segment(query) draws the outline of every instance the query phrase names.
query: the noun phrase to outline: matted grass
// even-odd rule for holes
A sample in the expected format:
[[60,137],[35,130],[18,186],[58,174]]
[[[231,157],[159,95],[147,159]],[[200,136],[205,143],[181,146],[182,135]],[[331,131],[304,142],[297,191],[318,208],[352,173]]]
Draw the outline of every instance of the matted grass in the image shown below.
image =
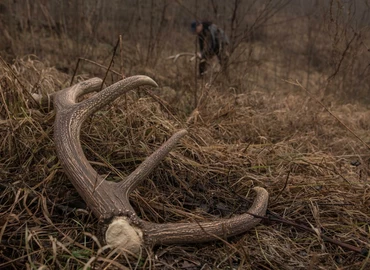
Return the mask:
[[[70,77],[44,65],[33,57],[26,57],[10,65],[0,60],[0,129],[1,133],[0,154],[0,225],[0,269],[275,269],[368,269],[370,259],[348,249],[324,241],[321,234],[358,248],[370,248],[370,234],[369,149],[312,99],[299,89],[281,95],[257,89],[236,92],[222,84],[214,84],[206,87],[206,98],[190,120],[186,117],[190,105],[179,101],[176,107],[165,107],[149,96],[132,92],[88,120],[83,127],[80,139],[86,155],[97,171],[113,181],[119,180],[130,173],[144,159],[180,128],[187,127],[190,132],[130,198],[141,218],[156,222],[198,221],[230,216],[247,210],[253,198],[252,187],[263,186],[270,192],[269,214],[275,213],[286,219],[314,229],[316,234],[279,222],[264,222],[245,234],[221,241],[202,244],[163,246],[143,251],[141,258],[131,258],[122,254],[118,255],[106,248],[99,238],[101,224],[92,215],[63,172],[55,152],[53,140],[54,111],[36,107],[32,103],[29,93],[49,93],[69,86]],[[370,111],[363,105],[339,105],[334,100],[328,108],[365,141],[369,142]],[[190,93],[183,90],[181,98],[191,101]],[[152,91],[160,95],[160,89]]]

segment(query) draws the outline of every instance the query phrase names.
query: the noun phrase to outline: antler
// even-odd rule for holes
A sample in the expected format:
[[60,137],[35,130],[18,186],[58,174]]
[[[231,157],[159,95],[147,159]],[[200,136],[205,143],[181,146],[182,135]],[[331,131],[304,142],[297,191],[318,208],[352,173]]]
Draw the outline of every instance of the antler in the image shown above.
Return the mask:
[[149,86],[156,87],[157,85],[152,79],[146,76],[133,76],[118,82],[97,93],[88,99],[78,103],[77,98],[87,93],[100,89],[102,79],[94,78],[77,84],[54,94],[54,106],[56,110],[56,117],[54,137],[58,156],[67,176],[95,215],[100,219],[107,220],[112,219],[105,234],[107,244],[125,249],[134,253],[139,253],[141,248],[145,245],[204,242],[239,234],[244,232],[258,224],[260,220],[252,215],[265,216],[268,200],[268,194],[265,189],[258,187],[254,189],[257,194],[256,198],[248,213],[236,216],[229,219],[218,219],[210,222],[190,223],[174,223],[158,224],[145,221],[137,217],[129,201],[129,195],[148,175],[173,148],[182,137],[187,134],[187,130],[181,130],[176,133],[166,142],[143,162],[125,179],[119,183],[107,181],[94,170],[84,155],[80,142],[80,132],[81,126],[85,119],[123,94],[140,86]]

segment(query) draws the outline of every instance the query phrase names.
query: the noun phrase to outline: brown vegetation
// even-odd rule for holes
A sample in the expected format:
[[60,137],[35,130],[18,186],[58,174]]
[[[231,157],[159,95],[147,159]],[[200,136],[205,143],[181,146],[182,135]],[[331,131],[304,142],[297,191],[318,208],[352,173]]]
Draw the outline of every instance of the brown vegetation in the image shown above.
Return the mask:
[[[27,1],[23,4],[10,0],[0,4],[0,95],[0,241],[0,269],[42,268],[61,269],[252,269],[365,269],[369,268],[370,224],[369,143],[370,114],[368,105],[370,42],[367,24],[370,15],[367,1],[194,1],[114,1],[86,0],[73,5],[71,1]],[[75,82],[96,76],[104,78],[107,86],[129,75],[146,74],[159,83],[159,88],[128,94],[92,117],[82,126],[81,140],[85,153],[95,170],[114,182],[127,175],[174,133],[185,126],[190,132],[160,165],[132,195],[130,201],[140,217],[151,222],[208,221],[218,217],[228,217],[245,212],[252,201],[251,187],[263,186],[270,192],[270,201],[266,218],[260,225],[246,234],[205,244],[160,246],[143,252],[143,256],[136,258],[119,255],[106,248],[99,237],[101,226],[88,209],[65,175],[56,156],[53,134],[54,112],[47,102],[40,108],[30,95],[51,93],[64,88]],[[195,77],[195,63],[184,56],[174,62],[166,58],[181,52],[194,52],[195,39],[188,31],[190,21],[196,17],[207,17],[223,27],[232,39],[230,73],[229,81],[217,72],[202,80]],[[109,65],[114,72],[105,72]]]

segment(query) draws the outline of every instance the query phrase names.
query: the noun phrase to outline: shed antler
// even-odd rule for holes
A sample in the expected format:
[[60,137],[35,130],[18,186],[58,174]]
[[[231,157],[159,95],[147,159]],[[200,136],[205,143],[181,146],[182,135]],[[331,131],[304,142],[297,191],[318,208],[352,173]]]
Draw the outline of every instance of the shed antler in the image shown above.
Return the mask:
[[110,86],[81,102],[77,102],[78,97],[90,92],[97,91],[100,87],[102,82],[99,78],[94,78],[57,92],[54,96],[54,105],[56,109],[55,140],[57,154],[64,169],[69,179],[95,215],[100,219],[109,220],[113,218],[105,234],[107,244],[125,249],[137,254],[143,245],[203,242],[235,235],[242,233],[258,224],[261,220],[249,214],[264,216],[268,202],[268,194],[265,189],[258,187],[254,189],[257,194],[256,198],[248,213],[236,216],[229,219],[218,219],[209,222],[191,223],[174,223],[158,224],[145,221],[137,217],[129,201],[129,195],[149,174],[174,147],[179,140],[186,134],[187,130],[180,130],[151,155],[133,172],[124,180],[117,183],[104,180],[90,165],[83,152],[80,142],[80,132],[81,126],[85,119],[123,94],[140,86],[149,86],[156,87],[157,85],[152,79],[146,76],[133,76],[120,81]]

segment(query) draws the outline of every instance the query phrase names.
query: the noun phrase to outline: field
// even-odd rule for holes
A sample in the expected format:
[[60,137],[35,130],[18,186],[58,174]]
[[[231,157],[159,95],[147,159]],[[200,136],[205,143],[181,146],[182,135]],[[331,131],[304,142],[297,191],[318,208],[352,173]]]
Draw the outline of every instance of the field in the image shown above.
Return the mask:
[[[224,1],[166,1],[113,1],[88,0],[80,1],[0,1],[0,220],[0,269],[323,269],[370,269],[370,133],[370,51],[370,4],[367,0],[350,1],[246,0]],[[87,119],[81,129],[81,144],[87,158],[94,169],[108,180],[116,182],[125,178],[151,154],[180,129],[187,129],[188,133],[130,196],[130,202],[141,219],[157,223],[178,222],[199,222],[231,217],[248,211],[255,196],[252,187],[264,187],[269,193],[268,211],[260,224],[243,234],[200,244],[176,244],[145,247],[140,256],[118,253],[105,246],[102,235],[102,222],[94,215],[68,179],[57,155],[54,140],[55,112],[51,99],[39,104],[34,98],[48,95],[92,77],[103,78],[105,87],[133,75],[147,75],[157,82],[158,88],[143,87],[125,94]],[[206,75],[200,78],[197,73],[197,61],[186,55],[172,58],[181,53],[196,53],[196,38],[190,31],[190,22],[196,18],[212,20],[230,36],[228,76],[220,72],[217,61],[212,62]]]

